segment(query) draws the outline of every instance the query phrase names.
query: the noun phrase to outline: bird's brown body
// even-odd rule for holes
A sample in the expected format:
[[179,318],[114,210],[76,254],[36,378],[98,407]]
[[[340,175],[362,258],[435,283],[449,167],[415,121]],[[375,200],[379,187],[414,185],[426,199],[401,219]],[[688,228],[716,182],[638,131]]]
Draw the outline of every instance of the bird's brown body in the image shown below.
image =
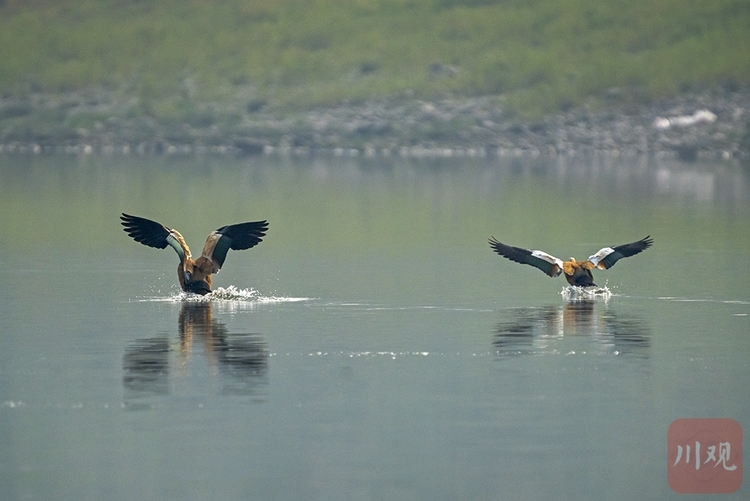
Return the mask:
[[594,286],[593,277],[591,270],[596,266],[590,261],[577,262],[572,256],[569,261],[563,262],[563,272],[568,283],[575,286]]
[[[213,234],[209,236],[204,246],[203,251],[196,261],[193,259],[189,248],[181,234],[177,230],[172,230],[175,237],[184,251],[184,256],[178,265],[178,280],[183,291],[193,292],[203,294],[210,292],[212,289],[212,274],[218,272],[220,266],[216,266],[215,261],[212,256],[218,238],[212,238]],[[186,281],[186,277],[190,277],[190,281]]]

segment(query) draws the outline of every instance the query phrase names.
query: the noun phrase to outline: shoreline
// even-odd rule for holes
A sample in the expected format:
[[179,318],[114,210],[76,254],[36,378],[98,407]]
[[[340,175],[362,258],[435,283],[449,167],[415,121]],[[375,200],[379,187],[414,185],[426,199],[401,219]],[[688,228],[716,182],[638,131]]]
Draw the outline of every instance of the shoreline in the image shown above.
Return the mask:
[[103,90],[91,89],[63,94],[37,94],[25,100],[0,99],[0,154],[95,154],[177,155],[206,154],[233,155],[314,155],[423,158],[546,157],[600,154],[611,156],[652,156],[690,161],[701,159],[750,159],[750,89],[688,93],[647,105],[620,102],[620,91],[613,88],[599,106],[582,106],[534,120],[522,119],[509,112],[502,96],[445,99],[429,101],[406,97],[378,99],[298,112],[281,112],[264,103],[192,103],[183,115],[163,120],[138,112],[137,99],[120,100]]

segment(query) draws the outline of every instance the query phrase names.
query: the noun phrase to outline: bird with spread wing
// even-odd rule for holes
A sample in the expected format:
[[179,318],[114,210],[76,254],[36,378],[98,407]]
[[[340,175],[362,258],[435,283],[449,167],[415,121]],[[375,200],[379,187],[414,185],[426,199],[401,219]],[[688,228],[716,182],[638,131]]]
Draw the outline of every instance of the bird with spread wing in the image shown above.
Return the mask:
[[204,295],[211,292],[212,279],[211,275],[219,272],[224,263],[228,250],[247,250],[261,242],[268,228],[268,224],[266,220],[224,226],[210,233],[207,238],[200,256],[194,260],[190,250],[183,237],[178,231],[151,220],[123,213],[120,220],[125,232],[136,241],[150,247],[161,249],[171,246],[176,252],[180,260],[178,267],[178,280],[183,291]]
[[491,237],[489,243],[493,250],[498,254],[517,263],[526,264],[536,267],[551,277],[556,277],[563,273],[569,284],[573,286],[586,287],[596,287],[591,270],[595,268],[604,270],[612,267],[618,260],[635,255],[650,247],[654,243],[652,238],[648,236],[638,241],[613,247],[605,247],[589,257],[586,261],[578,262],[572,256],[569,261],[564,261],[540,250],[532,250],[506,245]]

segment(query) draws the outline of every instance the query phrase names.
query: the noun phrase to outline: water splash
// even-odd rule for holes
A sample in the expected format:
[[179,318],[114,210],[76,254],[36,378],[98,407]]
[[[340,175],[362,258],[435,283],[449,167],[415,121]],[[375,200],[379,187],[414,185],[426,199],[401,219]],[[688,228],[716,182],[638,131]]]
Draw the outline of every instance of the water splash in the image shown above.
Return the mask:
[[208,294],[202,295],[181,291],[176,292],[167,296],[159,296],[141,299],[145,301],[184,302],[193,302],[197,303],[210,302],[216,305],[234,305],[238,307],[243,306],[251,307],[263,304],[306,301],[310,299],[306,297],[291,297],[285,296],[265,295],[253,288],[241,289],[235,286],[229,286],[225,288],[219,287]]
[[605,303],[611,298],[613,294],[611,290],[606,285],[603,287],[589,287],[569,286],[564,288],[560,293],[565,300],[570,301],[590,301],[598,299],[602,299]]
[[246,289],[240,289],[231,285],[226,288],[218,287],[210,293],[203,297],[207,300],[245,301],[258,301],[263,299],[265,297],[257,290],[252,288]]
[[233,285],[226,288],[219,287],[203,297],[209,300],[216,300],[238,302],[250,302],[258,304],[307,301],[311,298],[302,297],[274,296],[276,295],[266,296],[253,288],[247,289],[239,289]]

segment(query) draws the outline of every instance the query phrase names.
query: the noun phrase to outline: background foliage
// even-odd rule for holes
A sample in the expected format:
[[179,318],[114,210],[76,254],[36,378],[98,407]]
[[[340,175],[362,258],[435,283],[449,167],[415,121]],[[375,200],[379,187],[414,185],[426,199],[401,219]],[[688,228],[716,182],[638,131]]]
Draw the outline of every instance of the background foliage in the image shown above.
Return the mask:
[[530,113],[564,109],[617,88],[621,98],[642,101],[712,85],[737,86],[750,82],[750,2],[744,0],[175,0],[0,0],[0,93],[18,98],[39,91],[60,93],[95,85],[138,100],[140,113],[171,115],[197,101],[218,101],[240,97],[250,106],[307,107],[404,94],[426,98],[443,95],[475,96],[500,93],[521,112]]

